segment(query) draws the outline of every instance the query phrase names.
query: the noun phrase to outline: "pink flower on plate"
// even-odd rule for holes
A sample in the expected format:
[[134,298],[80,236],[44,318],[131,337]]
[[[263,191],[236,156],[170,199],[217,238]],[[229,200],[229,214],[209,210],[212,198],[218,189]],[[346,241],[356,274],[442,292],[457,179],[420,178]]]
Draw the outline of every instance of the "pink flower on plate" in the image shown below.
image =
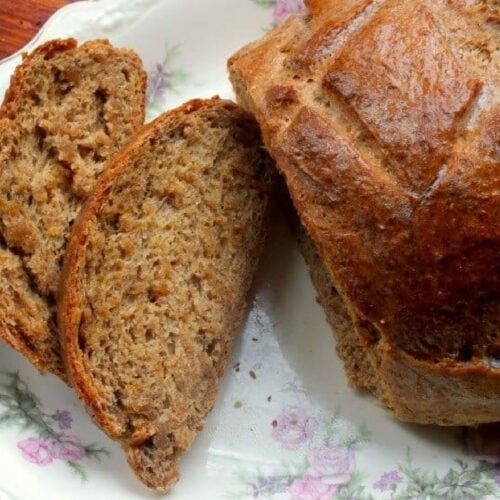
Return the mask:
[[273,423],[272,437],[281,444],[284,448],[295,449],[304,443],[312,437],[317,423],[312,418],[307,415],[305,411],[298,409],[285,409]]
[[275,26],[282,24],[286,18],[290,15],[295,13],[300,12],[306,8],[304,0],[276,0],[276,1],[273,13],[273,21]]
[[309,463],[309,474],[322,479],[322,481],[331,485],[340,486],[347,484],[351,480],[355,467],[355,457],[353,451],[334,446],[329,446],[325,445],[314,449],[310,452],[308,459]]
[[289,489],[291,500],[331,500],[333,496],[337,493],[339,486],[330,484],[323,482],[321,478],[308,474],[305,475],[298,479],[294,480]]
[[28,438],[28,439],[18,442],[17,447],[21,450],[23,457],[27,460],[40,466],[46,466],[53,462],[55,456],[54,452],[57,441],[55,439],[35,438]]
[[62,436],[56,444],[55,447],[55,457],[61,460],[66,461],[76,462],[82,460],[85,456],[85,450],[79,438],[75,436]]

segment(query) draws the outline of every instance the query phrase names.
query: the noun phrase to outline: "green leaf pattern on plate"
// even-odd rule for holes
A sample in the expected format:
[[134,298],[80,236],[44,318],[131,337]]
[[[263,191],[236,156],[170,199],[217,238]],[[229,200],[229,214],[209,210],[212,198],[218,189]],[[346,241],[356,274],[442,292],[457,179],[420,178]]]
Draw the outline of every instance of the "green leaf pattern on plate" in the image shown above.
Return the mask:
[[59,410],[52,414],[44,412],[40,401],[21,378],[17,372],[0,372],[0,427],[17,427],[21,433],[30,431],[34,434],[16,443],[24,459],[41,467],[47,466],[57,460],[65,462],[72,471],[83,480],[87,480],[87,474],[82,462],[85,458],[99,460],[104,456],[109,456],[108,451],[93,444],[84,445],[78,437],[67,432],[72,426],[72,417],[69,411]]
[[232,498],[289,498],[293,500],[328,500],[332,499],[357,500],[414,500],[457,499],[465,500],[482,499],[489,496],[496,498],[500,496],[500,463],[496,458],[475,460],[455,459],[455,465],[443,474],[415,465],[408,447],[406,461],[390,471],[384,472],[377,481],[371,482],[358,466],[355,453],[371,442],[372,436],[366,425],[355,426],[350,422],[341,418],[338,410],[331,418],[320,421],[301,408],[286,408],[272,422],[271,436],[277,447],[290,452],[290,458],[271,471],[259,469],[241,471],[239,478],[243,488]]

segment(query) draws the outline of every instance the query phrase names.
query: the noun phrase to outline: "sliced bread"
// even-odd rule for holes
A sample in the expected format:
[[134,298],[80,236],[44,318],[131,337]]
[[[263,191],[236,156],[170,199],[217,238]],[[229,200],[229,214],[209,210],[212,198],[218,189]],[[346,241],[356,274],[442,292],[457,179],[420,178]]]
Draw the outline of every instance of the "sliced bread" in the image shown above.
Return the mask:
[[56,325],[55,310],[56,294],[65,246],[70,227],[83,201],[91,192],[98,176],[106,164],[143,123],[146,77],[139,57],[130,50],[118,50],[102,39],[78,45],[74,39],[49,41],[25,57],[15,72],[0,111],[0,337],[25,356],[41,371],[48,371],[65,378]]
[[104,173],[73,227],[65,260],[59,307],[59,324],[69,373],[79,396],[91,409],[95,420],[110,437],[120,442],[126,451],[130,465],[142,482],[152,489],[165,492],[178,477],[178,460],[189,449],[214,403],[219,379],[223,373],[234,337],[245,315],[246,299],[262,246],[267,208],[274,175],[270,161],[261,146],[259,130],[253,119],[233,103],[215,98],[207,101],[195,100],[162,116],[147,126],[123,151],[109,170]]

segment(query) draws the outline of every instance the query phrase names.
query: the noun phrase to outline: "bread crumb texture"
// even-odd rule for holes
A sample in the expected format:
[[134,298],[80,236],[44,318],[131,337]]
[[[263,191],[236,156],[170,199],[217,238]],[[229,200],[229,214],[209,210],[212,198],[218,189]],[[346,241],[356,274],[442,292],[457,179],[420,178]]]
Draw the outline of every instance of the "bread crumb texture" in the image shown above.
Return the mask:
[[24,355],[41,371],[50,371],[62,377],[64,373],[55,321],[55,303],[65,245],[71,225],[83,201],[91,192],[97,178],[109,160],[142,123],[144,115],[145,76],[140,59],[132,51],[115,49],[107,41],[92,41],[77,47],[76,41],[69,39],[48,42],[23,58],[23,62],[15,71],[0,112],[0,335],[11,345]]
[[177,463],[180,455],[189,448],[214,403],[218,381],[224,370],[234,336],[244,316],[246,299],[262,245],[264,222],[273,175],[269,161],[261,147],[259,131],[253,119],[232,103],[216,99],[190,103],[157,119],[122,154],[96,191],[71,238],[68,267],[64,285],[62,314],[68,319],[62,321],[70,365],[77,389],[94,411],[96,419],[108,434],[127,448],[129,462],[141,480],[152,489],[165,490],[178,478]]

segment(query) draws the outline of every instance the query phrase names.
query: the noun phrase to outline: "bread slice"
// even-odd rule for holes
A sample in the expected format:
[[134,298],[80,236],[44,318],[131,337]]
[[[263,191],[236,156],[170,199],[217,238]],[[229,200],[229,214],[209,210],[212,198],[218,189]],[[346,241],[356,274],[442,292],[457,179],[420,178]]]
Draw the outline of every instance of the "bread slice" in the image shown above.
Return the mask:
[[107,161],[115,155],[128,139],[143,124],[146,76],[139,57],[130,50],[118,50],[102,39],[78,45],[74,39],[49,41],[24,58],[12,78],[0,112],[0,337],[25,356],[41,371],[48,371],[65,378],[56,325],[55,302],[65,246],[71,225],[82,203],[88,196]]
[[352,355],[360,360],[358,373],[350,356],[344,356],[350,381],[364,386],[367,379],[376,382],[374,391],[398,418],[411,422],[446,425],[473,425],[500,420],[500,149],[500,68],[498,0],[339,0],[332,2],[310,1],[311,12],[290,17],[279,27],[237,52],[229,61],[230,76],[239,101],[257,117],[266,146],[283,175],[300,219],[313,241],[352,322],[348,338]]
[[130,466],[148,487],[165,492],[178,477],[177,465],[180,457],[192,444],[215,400],[219,378],[223,373],[235,334],[245,316],[246,298],[262,247],[266,215],[273,178],[271,163],[261,146],[259,130],[251,117],[233,103],[216,98],[206,101],[196,100],[163,115],[150,124],[129,144],[99,181],[94,194],[85,205],[74,226],[66,253],[59,308],[60,327],[68,369],[80,398],[90,407],[96,421],[110,437],[120,442],[126,450]]

